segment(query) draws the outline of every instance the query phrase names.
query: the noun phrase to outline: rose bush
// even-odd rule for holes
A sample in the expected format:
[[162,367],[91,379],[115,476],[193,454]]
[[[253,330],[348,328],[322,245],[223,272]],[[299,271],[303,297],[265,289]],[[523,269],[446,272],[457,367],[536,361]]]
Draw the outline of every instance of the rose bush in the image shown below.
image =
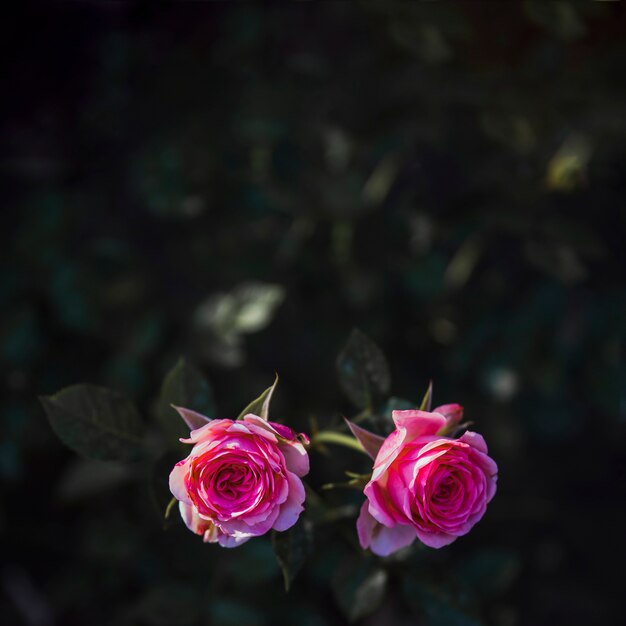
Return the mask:
[[429,547],[438,548],[450,544],[458,537],[467,533],[483,515],[496,490],[497,465],[487,454],[487,447],[482,436],[474,432],[467,431],[457,440],[446,435],[457,426],[462,416],[462,408],[458,405],[444,405],[431,412],[419,410],[393,411],[392,415],[396,428],[383,442],[375,458],[371,479],[363,489],[367,499],[361,507],[357,528],[360,544],[364,549],[369,547],[376,555],[385,556],[411,544],[416,537]]
[[[179,503],[180,514],[190,530],[203,537],[205,542],[216,542],[225,547],[236,547],[252,537],[262,535],[271,530],[284,531],[294,525],[303,509],[305,490],[300,478],[309,472],[309,460],[304,444],[308,443],[306,436],[297,434],[286,426],[265,420],[253,414],[247,414],[240,420],[214,419],[191,432],[189,438],[180,440],[193,446],[189,456],[175,465],[169,477],[170,490]],[[184,409],[177,409],[184,419],[191,412]]]

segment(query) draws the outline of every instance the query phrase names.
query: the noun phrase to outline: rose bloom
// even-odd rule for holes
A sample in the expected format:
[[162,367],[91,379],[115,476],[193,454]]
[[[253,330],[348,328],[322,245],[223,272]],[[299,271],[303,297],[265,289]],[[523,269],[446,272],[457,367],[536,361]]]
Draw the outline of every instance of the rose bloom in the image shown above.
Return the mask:
[[[305,491],[300,478],[309,472],[309,459],[303,443],[309,443],[305,435],[298,435],[286,426],[267,421],[255,415],[247,414],[242,420],[213,419],[191,433],[189,438],[180,440],[193,446],[189,456],[175,465],[169,477],[170,490],[179,503],[181,516],[190,530],[203,537],[205,542],[216,542],[225,547],[237,547],[252,537],[262,535],[271,530],[284,531],[294,525],[303,509]],[[187,409],[177,409],[183,414]]]
[[482,435],[467,431],[458,440],[442,435],[457,426],[462,414],[460,405],[445,405],[430,412],[415,410],[393,411],[392,415],[396,428],[384,441],[375,459],[372,476],[363,490],[367,498],[362,507],[357,522],[357,530],[361,546],[365,549],[369,547],[376,555],[385,556],[411,544],[416,537],[429,547],[438,548],[450,544],[458,537],[467,533],[482,517],[496,490],[497,464],[487,455],[487,447]]

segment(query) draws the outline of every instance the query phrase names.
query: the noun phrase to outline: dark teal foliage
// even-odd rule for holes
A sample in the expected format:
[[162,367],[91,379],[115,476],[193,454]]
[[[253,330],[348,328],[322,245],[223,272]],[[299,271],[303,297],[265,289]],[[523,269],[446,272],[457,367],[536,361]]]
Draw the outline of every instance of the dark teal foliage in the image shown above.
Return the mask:
[[[17,3],[4,17],[0,303],[0,487],[0,620],[3,624],[315,626],[344,623],[502,626],[618,623],[623,586],[616,568],[624,549],[625,369],[623,358],[626,123],[625,108],[626,18],[619,2],[362,2],[256,3]],[[256,539],[233,551],[204,544],[173,514],[165,521],[168,470],[188,449],[176,440],[186,429],[169,403],[183,403],[212,417],[234,417],[271,382],[277,370],[282,378],[272,401],[271,419],[302,431],[345,427],[343,415],[379,433],[389,433],[391,409],[418,406],[432,378],[434,405],[459,401],[500,466],[499,489],[485,516],[469,535],[440,551],[416,548],[383,560],[359,550],[353,522],[363,499],[356,489],[320,490],[322,484],[345,481],[344,470],[367,473],[368,458],[344,447],[313,452],[305,524],[287,535]]]

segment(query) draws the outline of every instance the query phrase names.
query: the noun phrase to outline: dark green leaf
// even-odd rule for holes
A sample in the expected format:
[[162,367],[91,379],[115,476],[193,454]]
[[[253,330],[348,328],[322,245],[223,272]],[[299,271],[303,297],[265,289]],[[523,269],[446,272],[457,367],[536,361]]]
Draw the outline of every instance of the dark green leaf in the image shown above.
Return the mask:
[[360,330],[356,329],[351,333],[347,342],[338,357],[336,365],[339,377],[339,383],[346,396],[359,408],[371,408],[376,399],[388,393],[391,381],[389,368],[386,358],[378,346]]
[[359,559],[354,559],[343,563],[335,574],[333,581],[333,592],[341,610],[349,621],[353,622],[371,614],[380,606],[384,598],[388,579],[387,571],[379,567],[373,567]]
[[265,420],[268,420],[270,403],[275,389],[279,380],[277,373],[275,379],[275,380],[272,386],[267,388],[261,395],[246,406],[239,415],[237,419],[242,419],[247,414],[251,414],[256,415]]
[[81,384],[68,387],[51,396],[40,398],[54,431],[65,444],[83,456],[96,460],[136,460],[143,453],[143,443],[142,439],[143,427],[141,418],[134,404],[121,394],[106,388],[88,384]]
[[212,390],[208,382],[196,367],[181,358],[164,379],[156,409],[156,416],[170,445],[178,448],[178,438],[183,437],[188,437],[190,429],[172,405],[190,409],[209,417],[214,413],[213,395]]
[[288,591],[296,575],[303,565],[312,550],[312,526],[309,521],[301,517],[295,525],[285,532],[272,532],[272,544],[279,564],[283,573],[285,588]]

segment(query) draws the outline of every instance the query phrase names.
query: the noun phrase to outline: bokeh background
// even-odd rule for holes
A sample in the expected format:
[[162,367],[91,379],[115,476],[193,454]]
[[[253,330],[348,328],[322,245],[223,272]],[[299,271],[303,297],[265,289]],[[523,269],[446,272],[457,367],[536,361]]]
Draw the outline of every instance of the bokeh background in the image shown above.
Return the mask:
[[[435,403],[461,401],[500,466],[499,491],[484,518],[471,534],[442,551],[422,550],[389,565],[386,597],[362,619],[365,624],[477,625],[618,624],[623,617],[624,497],[626,425],[623,366],[626,125],[626,15],[620,2],[380,2],[158,3],[74,2],[14,3],[2,18],[2,190],[0,487],[0,622],[15,625],[114,624],[317,625],[347,623],[360,590],[361,602],[373,593],[354,582],[376,559],[359,559],[352,533],[358,494],[339,490],[322,496],[339,508],[339,521],[316,528],[315,550],[287,595],[268,539],[257,539],[232,552],[203,544],[176,522],[164,529],[161,504],[148,485],[167,480],[167,462],[152,468],[86,462],[64,447],[52,432],[37,398],[75,382],[93,382],[126,392],[140,407],[148,426],[163,376],[184,354],[211,382],[216,417],[234,415],[280,373],[274,417],[302,428],[337,426],[340,414],[355,413],[336,381],[335,358],[355,326],[377,341],[390,359],[393,395],[418,402],[430,378],[435,380]],[[340,478],[343,469],[366,470],[358,455],[335,447],[332,457],[313,452],[312,486]]]

